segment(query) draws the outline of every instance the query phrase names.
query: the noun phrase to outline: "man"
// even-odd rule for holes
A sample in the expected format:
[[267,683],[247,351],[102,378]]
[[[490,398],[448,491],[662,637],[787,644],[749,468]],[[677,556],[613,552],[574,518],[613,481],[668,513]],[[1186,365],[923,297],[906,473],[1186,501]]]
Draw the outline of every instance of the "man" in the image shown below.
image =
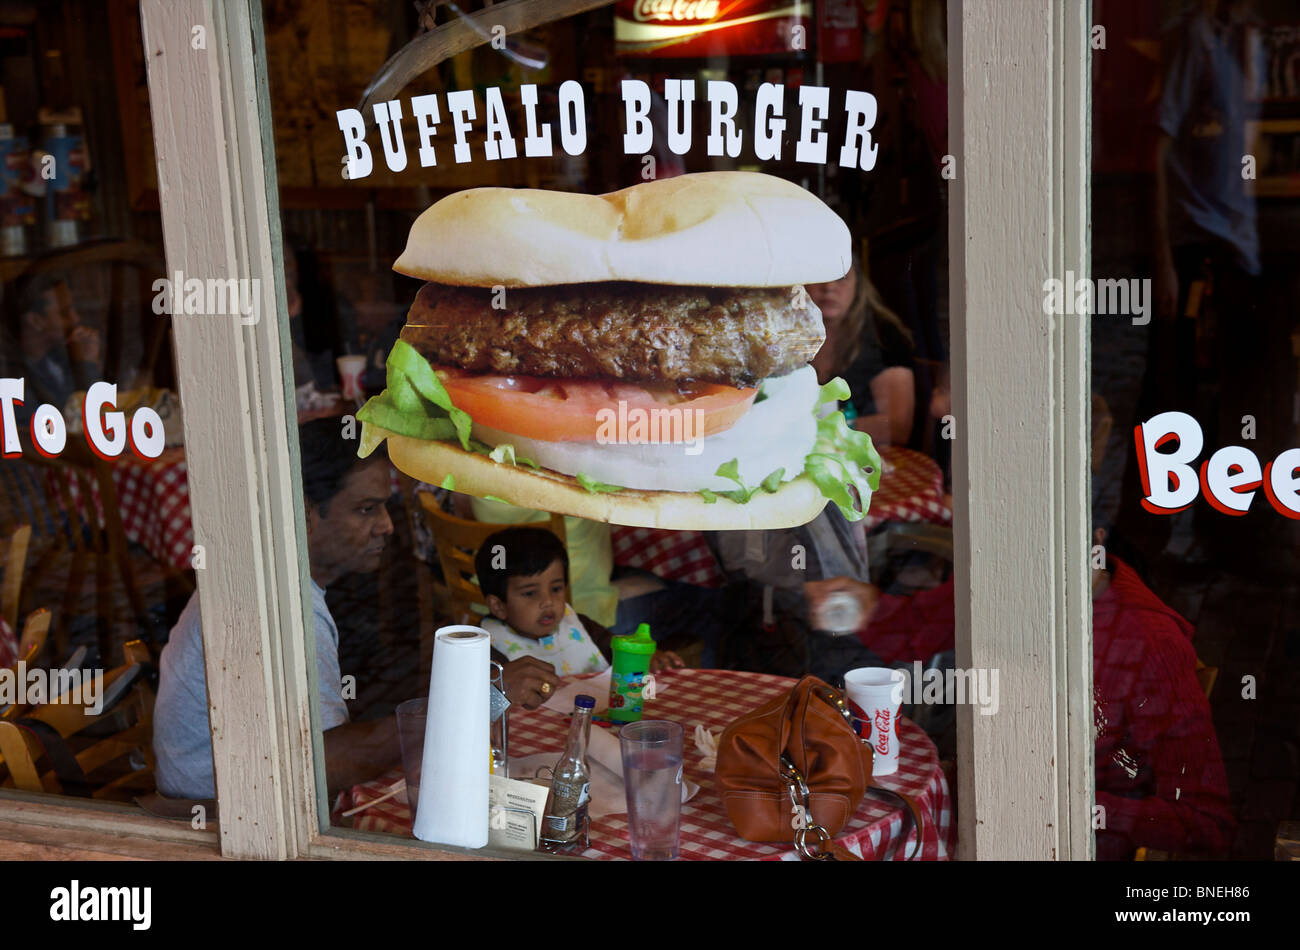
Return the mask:
[[[300,439],[311,583],[312,628],[315,637],[318,686],[328,788],[331,792],[373,778],[401,760],[395,719],[351,723],[343,697],[338,657],[338,629],[326,605],[325,588],[347,574],[376,572],[388,536],[394,529],[385,505],[390,493],[390,475],[386,455],[378,451],[364,460],[356,458],[356,442],[342,438],[338,418],[323,418],[301,426]],[[215,798],[215,791],[198,592],[192,595],[161,654],[159,690],[155,709],[154,738],[159,793],[168,797],[205,800]]]
[[[1258,29],[1246,0],[1195,0],[1169,29],[1160,99],[1157,107],[1154,156],[1154,292],[1156,318],[1147,329],[1147,350],[1135,422],[1171,409],[1191,413],[1202,422],[1207,447],[1228,444],[1241,429],[1244,414],[1258,418],[1260,440],[1289,443],[1290,399],[1279,399],[1275,383],[1289,354],[1290,315],[1286,308],[1260,306],[1262,259],[1254,196],[1243,177],[1243,159],[1251,150],[1247,125],[1258,113],[1261,81],[1267,71]],[[1152,518],[1141,506],[1140,466],[1135,443],[1129,438],[1120,509],[1111,546],[1127,545],[1150,564],[1167,548],[1177,519],[1169,517]],[[1246,567],[1254,549],[1262,550],[1254,519],[1223,518],[1203,507],[1178,516],[1193,519],[1204,553],[1222,554],[1224,562]]]
[[[1126,860],[1143,846],[1173,852],[1217,855],[1227,851],[1234,826],[1223,763],[1207,699],[1197,679],[1192,625],[1160,600],[1126,564],[1111,555],[1105,569],[1092,570],[1096,803],[1104,810],[1104,827],[1096,830],[1097,859]],[[859,639],[890,663],[923,662],[938,651],[953,649],[955,621],[953,581],[908,597],[884,595],[876,587],[848,577],[805,583],[807,599],[813,611],[831,592],[844,591],[856,597],[867,619]],[[1097,529],[1095,543],[1104,543],[1105,530]]]
[[81,323],[70,288],[64,279],[53,273],[26,277],[13,289],[8,306],[10,330],[16,337],[20,356],[17,364],[8,370],[26,378],[25,411],[19,411],[20,423],[41,403],[48,403],[62,410],[73,392],[85,389],[100,377],[102,345],[98,331]]

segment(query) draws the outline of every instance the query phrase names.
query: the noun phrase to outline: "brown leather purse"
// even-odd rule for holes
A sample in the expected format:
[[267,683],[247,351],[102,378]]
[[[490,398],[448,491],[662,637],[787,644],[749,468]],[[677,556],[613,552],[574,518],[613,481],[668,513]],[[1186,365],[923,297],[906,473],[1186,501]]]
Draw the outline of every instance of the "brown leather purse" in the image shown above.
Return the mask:
[[[853,718],[841,693],[816,677],[804,676],[788,694],[768,702],[729,724],[719,739],[715,780],[730,821],[745,840],[764,842],[791,842],[803,857],[813,859],[856,859],[855,855],[832,839],[851,819],[872,783],[873,749],[854,732]],[[901,799],[916,826],[918,852],[924,824],[917,807],[906,796],[875,786],[876,793]]]

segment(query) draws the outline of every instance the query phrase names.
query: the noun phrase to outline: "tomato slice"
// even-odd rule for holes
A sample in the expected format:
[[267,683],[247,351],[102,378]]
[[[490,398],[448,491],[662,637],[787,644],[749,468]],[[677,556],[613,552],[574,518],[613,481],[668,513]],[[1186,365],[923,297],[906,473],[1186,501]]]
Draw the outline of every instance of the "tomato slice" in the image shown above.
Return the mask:
[[[433,367],[456,407],[466,411],[475,422],[497,430],[544,441],[598,441],[598,435],[610,436],[618,422],[621,401],[626,407],[625,426],[641,415],[650,434],[658,430],[666,442],[668,417],[661,415],[663,410],[699,411],[700,434],[692,427],[691,434],[711,435],[729,429],[748,411],[758,391],[708,383],[691,383],[683,387],[604,380],[569,380],[538,377],[474,374],[454,368]],[[614,438],[624,438],[621,431]]]

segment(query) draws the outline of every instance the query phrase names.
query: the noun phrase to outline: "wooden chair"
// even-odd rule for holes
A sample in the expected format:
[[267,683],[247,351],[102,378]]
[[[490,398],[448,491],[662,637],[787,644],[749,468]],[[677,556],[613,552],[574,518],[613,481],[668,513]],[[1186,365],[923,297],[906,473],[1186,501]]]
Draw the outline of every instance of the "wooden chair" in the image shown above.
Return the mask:
[[428,519],[449,594],[457,609],[454,614],[458,622],[471,622],[476,615],[472,608],[475,604],[486,607],[486,601],[477,583],[473,581],[475,552],[489,536],[508,527],[536,527],[550,530],[565,545],[566,539],[563,517],[552,513],[549,522],[521,525],[510,525],[467,520],[444,512],[430,493],[419,492],[419,500]]
[[[112,798],[129,788],[151,786],[156,764],[152,749],[152,723],[154,694],[145,674],[150,660],[147,647],[138,639],[124,645],[125,664],[105,674],[102,687],[105,695],[128,684],[129,692],[94,714],[80,703],[46,703],[25,716],[23,722],[0,721],[0,760],[10,772],[4,784],[29,792],[64,792],[53,770],[41,775],[37,763],[47,751],[31,726],[38,722],[64,739],[81,738],[82,749],[74,754],[76,765],[87,779],[93,798]],[[132,754],[141,759],[144,767],[130,767],[107,781],[95,780],[95,772]]]
[[1198,657],[1195,672],[1198,681],[1202,688],[1208,701],[1220,670],[1218,668],[1205,665]]
[[[19,662],[30,668],[46,642],[51,620],[51,615],[49,609],[41,609],[31,613],[25,622],[19,645],[18,654],[11,672],[16,676]],[[16,719],[25,713],[29,707],[21,703],[13,703],[0,714],[0,719],[7,720]]]
[[[510,525],[469,520],[444,512],[432,492],[416,491],[418,502],[426,515],[444,577],[443,614],[451,616],[454,623],[476,623],[481,615],[473,610],[473,605],[482,605],[486,610],[486,601],[478,585],[474,581],[474,556],[479,547],[491,534],[508,527],[536,527],[548,529],[557,536],[562,544],[567,544],[563,516],[551,513],[550,522],[538,522],[525,525]],[[431,621],[421,623],[421,672],[426,673],[431,662],[433,645],[432,633],[437,625]],[[422,596],[421,615],[423,621],[425,605]],[[566,587],[566,602],[570,596]]]
[[85,324],[103,328],[103,379],[118,382],[120,390],[156,385],[175,389],[174,374],[170,360],[172,323],[168,314],[156,315],[152,309],[154,279],[167,275],[166,264],[158,249],[138,241],[110,239],[82,243],[71,249],[51,251],[36,258],[15,280],[22,280],[53,273],[67,280]]
[[32,533],[32,526],[24,524],[16,527],[9,539],[4,566],[3,581],[0,581],[0,615],[12,629],[17,629],[17,621],[20,608],[20,598],[28,548]]
[[[0,482],[10,502],[10,510],[29,516],[39,556],[25,582],[32,588],[57,568],[67,568],[63,602],[66,607],[74,604],[88,581],[93,582],[100,657],[112,656],[113,594],[119,588],[125,595],[138,625],[149,631],[151,623],[135,576],[116,489],[108,464],[85,450],[74,449],[70,439],[67,451],[56,459],[33,456],[5,462]],[[55,626],[55,642],[61,656],[69,647],[65,623]]]

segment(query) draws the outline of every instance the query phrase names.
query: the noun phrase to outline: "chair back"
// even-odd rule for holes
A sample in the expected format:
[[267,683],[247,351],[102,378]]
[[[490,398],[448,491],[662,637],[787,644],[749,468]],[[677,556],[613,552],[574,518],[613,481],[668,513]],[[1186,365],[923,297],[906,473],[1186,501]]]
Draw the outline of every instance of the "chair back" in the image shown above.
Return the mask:
[[1205,665],[1198,657],[1195,673],[1197,679],[1208,701],[1220,670],[1218,668]]
[[469,520],[460,518],[443,511],[435,497],[430,492],[418,492],[418,496],[429,521],[445,582],[457,610],[456,622],[468,622],[476,617],[471,605],[478,604],[486,608],[486,600],[477,583],[472,579],[475,573],[474,556],[481,545],[489,536],[507,527],[536,527],[550,530],[563,544],[567,543],[562,515],[552,514],[549,521],[519,525],[510,525]]
[[[154,694],[148,680],[149,653],[147,647],[139,639],[124,645],[124,664],[104,675],[102,683],[102,708],[94,713],[82,703],[45,703],[17,721],[0,721],[0,761],[9,770],[5,784],[30,792],[63,792],[55,772],[40,773],[37,763],[48,751],[37,732],[37,728],[62,740],[80,734],[99,739],[75,754],[75,769],[87,778],[91,798],[108,798],[127,788],[151,785],[156,764],[152,749],[152,723]],[[110,780],[96,782],[90,777],[103,767],[130,754],[144,766],[128,768]],[[60,751],[70,756],[67,746]]]
[[[58,566],[68,564],[67,587],[69,597],[89,581],[100,596],[110,596],[114,580],[124,593],[138,625],[148,630],[151,623],[142,593],[138,585],[123,522],[120,502],[110,465],[84,448],[72,449],[70,441],[69,450],[57,458],[32,457],[17,462],[31,471],[24,482],[34,490],[27,501],[37,515],[33,534],[40,541],[38,558],[29,578],[34,586]],[[109,655],[108,627],[102,621],[100,633],[102,655]],[[67,651],[62,623],[56,631],[60,651]]]
[[170,358],[172,325],[170,315],[153,313],[154,280],[167,275],[165,260],[156,248],[135,240],[106,239],[84,243],[74,248],[47,253],[34,260],[16,279],[55,274],[67,280],[84,324],[102,329],[102,379],[117,381],[122,391],[152,384],[175,389],[174,374]]
[[5,558],[3,579],[0,583],[0,615],[11,629],[16,629],[19,609],[23,575],[32,531],[31,525],[21,525],[14,530],[9,539]]

